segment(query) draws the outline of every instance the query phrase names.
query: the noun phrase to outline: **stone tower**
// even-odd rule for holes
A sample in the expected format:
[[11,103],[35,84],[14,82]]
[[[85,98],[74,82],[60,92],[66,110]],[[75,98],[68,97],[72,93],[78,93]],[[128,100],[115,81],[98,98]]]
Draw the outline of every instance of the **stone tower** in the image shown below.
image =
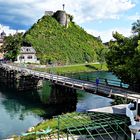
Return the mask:
[[54,16],[54,17],[61,25],[66,26],[67,26],[67,15],[65,11],[61,11],[59,10],[55,12],[53,16]]
[[57,11],[53,14],[53,17],[62,25],[66,27],[68,27],[69,22],[72,21],[72,17],[71,19],[72,16],[68,14],[64,11],[59,10]]
[[51,16],[55,18],[60,24],[66,27],[68,27],[68,23],[73,20],[72,19],[71,16],[72,18],[72,16],[66,13],[65,10],[65,4],[61,5],[63,6],[63,10],[59,10],[55,12],[51,11],[45,11],[45,15],[47,16]]

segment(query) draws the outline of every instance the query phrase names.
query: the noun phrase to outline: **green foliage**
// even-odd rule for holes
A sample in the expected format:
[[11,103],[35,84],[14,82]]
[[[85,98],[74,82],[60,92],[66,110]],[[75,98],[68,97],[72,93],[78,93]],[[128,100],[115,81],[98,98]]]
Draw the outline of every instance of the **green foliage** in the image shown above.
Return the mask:
[[[82,126],[83,126],[83,124],[87,125],[91,123],[91,118],[88,116],[87,115],[74,112],[72,113],[68,113],[64,115],[59,116],[60,126],[59,124],[60,133],[66,133],[66,129],[70,127],[73,127],[73,124],[75,124],[75,127]],[[53,130],[51,132],[50,135],[52,134],[52,139],[54,138],[53,136],[56,136],[58,132],[58,118],[54,118],[49,120],[44,121],[36,126],[35,125],[35,130],[33,131],[37,131],[44,130],[49,127]],[[34,135],[30,135],[28,136],[24,136],[19,138],[22,140],[30,140],[34,139],[38,137],[36,134],[36,136]]]
[[67,14],[67,16],[70,20],[72,22],[74,18],[73,15]]
[[108,50],[108,49],[104,47],[99,47],[101,48],[96,48],[97,59],[98,61],[101,65],[101,70],[103,66],[103,65],[105,62],[105,57]]
[[110,103],[113,105],[126,104],[130,103],[132,100],[128,99],[126,100],[125,98],[117,96],[115,96],[114,101]]
[[92,62],[97,60],[97,55],[95,49],[97,50],[97,48],[103,47],[103,44],[96,38],[88,34],[80,27],[73,22],[69,22],[69,27],[67,28],[59,24],[56,19],[50,16],[44,16],[25,33],[24,37],[27,42],[31,43],[37,52],[38,59],[39,57],[41,61],[41,63],[45,64],[51,61],[52,63],[59,64],[63,65],[64,64],[85,63],[86,61],[88,62]]
[[115,39],[115,41],[110,41],[109,44],[109,52],[108,52],[106,57],[106,61],[108,65],[109,70],[111,71],[121,79],[124,83],[127,83],[131,86],[129,87],[135,86],[135,90],[139,91],[140,90],[139,86],[140,87],[140,51],[139,52],[140,48],[139,42],[140,36],[138,35],[134,35],[128,38],[116,32],[116,33],[113,34],[113,36]]
[[50,82],[48,81],[43,81],[43,86],[40,91],[40,96],[41,100],[43,103],[47,104],[51,94],[51,89]]
[[101,69],[101,65],[102,65],[102,70],[106,70],[107,70],[106,64],[99,64],[95,64],[89,63],[87,64],[72,65],[66,66],[55,67],[45,68],[36,68],[35,70],[48,72],[51,73],[62,74],[71,73],[86,72],[90,72],[98,70],[101,70],[100,67]]
[[135,33],[140,33],[140,20],[138,20],[132,24],[132,32]]
[[22,42],[23,36],[23,34],[21,33],[16,33],[18,34],[10,35],[4,38],[4,44],[2,46],[1,51],[5,52],[4,56],[6,59],[14,61],[17,57],[17,56],[19,53],[19,51],[21,47],[23,40]]

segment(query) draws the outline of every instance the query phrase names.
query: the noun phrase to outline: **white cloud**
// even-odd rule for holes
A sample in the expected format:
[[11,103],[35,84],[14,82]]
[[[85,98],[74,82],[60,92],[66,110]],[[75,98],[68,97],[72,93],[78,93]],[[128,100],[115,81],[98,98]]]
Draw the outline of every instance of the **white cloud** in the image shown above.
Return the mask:
[[[85,20],[91,19],[89,20],[95,20],[100,19],[98,20],[105,19],[118,19],[124,11],[126,11],[134,7],[136,5],[134,4],[129,0],[105,0],[107,1],[101,0],[95,0],[87,1],[85,0],[80,2],[84,2],[79,4],[82,4],[81,8],[77,11],[79,13],[75,13],[76,15],[76,17],[80,18],[76,21],[80,21],[83,22]],[[80,14],[79,12],[80,10]]]
[[113,40],[112,33],[116,31],[120,33],[121,34],[122,34],[127,37],[129,37],[131,34],[131,29],[125,28],[115,28],[113,29],[112,29],[101,31],[87,29],[87,32],[91,34],[96,37],[100,36],[102,41],[105,42],[107,42],[111,40],[112,38]]
[[7,35],[12,34],[12,35],[16,33],[17,32],[25,32],[25,30],[16,30],[12,29],[8,26],[4,26],[0,24],[0,34],[3,30],[6,34]]
[[[45,10],[51,10],[55,11],[61,9],[62,9],[62,4],[65,4],[65,10],[69,13],[73,15],[74,15],[74,19],[78,24],[81,23],[85,23],[88,21],[98,20],[101,21],[105,19],[119,19],[122,14],[126,11],[134,7],[135,7],[135,3],[132,2],[132,0],[80,0],[76,0],[78,1],[72,0],[12,0],[6,1],[4,0],[0,0],[0,17],[1,21],[4,21],[3,24],[8,23],[5,25],[9,25],[9,26],[3,26],[3,30],[2,28],[1,31],[4,30],[7,34],[12,33],[12,34],[16,32],[16,30],[14,30],[9,27],[10,26],[18,26],[18,28],[22,28],[22,26],[26,25],[30,26],[31,25],[36,21],[43,16]],[[117,31],[127,36],[130,35],[130,31],[131,30],[122,28],[123,29],[119,29],[115,28],[117,29],[103,30],[105,31],[87,30],[91,33],[96,36],[100,35],[102,39],[104,42],[110,40],[112,37],[112,31]],[[137,12],[136,15],[128,17],[132,20],[138,19],[140,16]],[[136,3],[137,0],[135,0]],[[0,27],[2,26],[1,24]]]
[[[15,24],[32,25],[36,20],[42,16],[45,10],[51,10],[55,11],[59,9],[62,9],[62,5],[63,3],[66,5],[65,10],[69,13],[75,16],[75,20],[78,24],[81,23],[88,21],[95,20],[100,19],[98,20],[105,19],[118,19],[123,12],[128,10],[134,7],[136,5],[130,0],[82,0],[76,0],[78,1],[72,0],[19,0],[11,0],[7,1],[3,0],[0,0],[0,12],[5,16],[9,15],[13,18],[8,22]],[[6,19],[4,20],[9,20],[7,19]]]

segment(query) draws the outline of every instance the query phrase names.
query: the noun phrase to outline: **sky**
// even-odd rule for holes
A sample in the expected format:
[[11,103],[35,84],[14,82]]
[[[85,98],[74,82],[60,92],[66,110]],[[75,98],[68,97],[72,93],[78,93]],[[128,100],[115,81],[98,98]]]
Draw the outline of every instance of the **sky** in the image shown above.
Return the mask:
[[0,31],[4,30],[7,34],[7,36],[10,32],[12,34],[16,32],[17,31],[21,32],[25,32],[27,30],[39,19],[43,16],[45,11],[54,11],[61,10],[63,9],[62,5],[65,4],[65,11],[70,14],[74,16],[74,19],[75,23],[82,27],[85,30],[96,37],[100,36],[103,42],[106,42],[113,38],[111,33],[117,31],[125,36],[129,36],[132,34],[131,31],[132,23],[136,22],[137,19],[140,19],[140,0],[0,0]]

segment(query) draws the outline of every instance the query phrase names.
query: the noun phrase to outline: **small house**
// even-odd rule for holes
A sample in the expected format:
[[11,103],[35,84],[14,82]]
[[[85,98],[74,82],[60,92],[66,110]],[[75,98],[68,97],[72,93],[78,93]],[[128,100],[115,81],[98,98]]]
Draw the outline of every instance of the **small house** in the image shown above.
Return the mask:
[[17,57],[17,61],[14,62],[16,63],[39,63],[41,62],[37,59],[36,54],[36,52],[34,48],[30,46],[25,46],[21,47],[19,55]]

